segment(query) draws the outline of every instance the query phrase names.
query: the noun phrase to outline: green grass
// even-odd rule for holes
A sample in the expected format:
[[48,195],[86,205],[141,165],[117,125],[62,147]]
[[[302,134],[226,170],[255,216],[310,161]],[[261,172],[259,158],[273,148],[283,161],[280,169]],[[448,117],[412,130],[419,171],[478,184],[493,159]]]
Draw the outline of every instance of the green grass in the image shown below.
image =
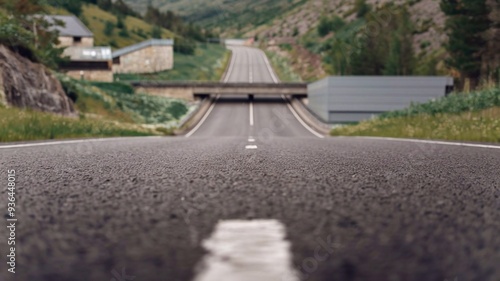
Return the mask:
[[276,74],[282,82],[301,82],[302,80],[300,76],[294,72],[292,67],[287,59],[275,53],[270,51],[265,52]]
[[372,136],[406,138],[432,139],[487,142],[500,142],[500,88],[494,88],[467,94],[457,94],[428,103],[410,106],[407,110],[388,112],[377,118],[354,125],[342,126],[331,131],[331,136]]
[[59,76],[66,92],[75,100],[76,108],[83,114],[94,116],[110,120],[127,123],[145,124],[154,125],[166,125],[180,119],[188,110],[186,103],[181,100],[157,96],[152,96],[140,93],[135,93],[134,89],[129,85],[125,83],[116,82],[112,83],[94,82],[80,81],[63,76]]
[[379,117],[384,118],[411,116],[421,114],[425,114],[452,113],[454,114],[466,111],[476,111],[496,106],[500,106],[500,88],[497,87],[470,93],[454,93],[449,96],[425,103],[419,104],[413,104],[406,109],[384,113]]
[[227,49],[222,46],[213,44],[200,44],[196,50],[195,55],[188,55],[175,53],[174,64],[174,69],[150,74],[116,74],[114,77],[120,81],[141,80],[163,80],[186,81],[190,80],[205,81],[216,81],[220,80],[223,73],[224,72],[229,61],[230,53]]
[[52,114],[14,108],[8,108],[0,107],[0,142],[5,142],[52,139],[75,138],[100,137],[129,136],[145,136],[159,134],[154,131],[129,124],[123,124],[95,119],[77,118],[65,117]]

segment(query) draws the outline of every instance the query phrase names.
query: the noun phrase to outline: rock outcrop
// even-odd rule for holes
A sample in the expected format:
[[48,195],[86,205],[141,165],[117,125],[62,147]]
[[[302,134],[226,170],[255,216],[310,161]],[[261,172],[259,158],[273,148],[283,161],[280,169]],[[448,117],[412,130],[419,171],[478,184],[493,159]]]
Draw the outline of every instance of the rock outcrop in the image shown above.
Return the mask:
[[72,101],[66,95],[59,80],[52,74],[48,68],[41,64],[35,63],[8,49],[8,48],[0,44],[0,102],[7,103],[8,105],[23,108],[29,108],[40,111],[49,112],[65,115],[71,115],[75,112]]

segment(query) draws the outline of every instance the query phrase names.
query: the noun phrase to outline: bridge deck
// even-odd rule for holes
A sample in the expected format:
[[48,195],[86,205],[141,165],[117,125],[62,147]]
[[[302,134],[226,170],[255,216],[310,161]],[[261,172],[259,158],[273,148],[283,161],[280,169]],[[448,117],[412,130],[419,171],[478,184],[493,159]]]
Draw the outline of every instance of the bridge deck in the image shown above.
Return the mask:
[[231,83],[209,82],[175,82],[143,81],[138,82],[131,82],[132,86],[143,89],[143,90],[154,89],[157,91],[162,91],[183,90],[191,92],[194,97],[212,94],[227,95],[282,95],[305,96],[307,95],[307,83]]

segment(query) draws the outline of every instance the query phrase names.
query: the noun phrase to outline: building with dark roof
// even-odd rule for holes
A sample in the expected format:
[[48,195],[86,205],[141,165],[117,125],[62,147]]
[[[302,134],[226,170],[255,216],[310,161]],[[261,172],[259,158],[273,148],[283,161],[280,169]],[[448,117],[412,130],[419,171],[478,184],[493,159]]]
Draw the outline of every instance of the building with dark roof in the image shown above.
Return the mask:
[[113,52],[113,73],[150,73],[173,69],[173,49],[174,41],[170,39],[152,39],[117,50]]
[[[92,47],[94,44],[94,35],[76,16],[72,15],[47,15],[43,16],[45,20],[51,24],[51,30],[56,30],[59,32],[59,36],[60,46],[65,47],[75,46]],[[62,22],[62,25],[58,24]]]

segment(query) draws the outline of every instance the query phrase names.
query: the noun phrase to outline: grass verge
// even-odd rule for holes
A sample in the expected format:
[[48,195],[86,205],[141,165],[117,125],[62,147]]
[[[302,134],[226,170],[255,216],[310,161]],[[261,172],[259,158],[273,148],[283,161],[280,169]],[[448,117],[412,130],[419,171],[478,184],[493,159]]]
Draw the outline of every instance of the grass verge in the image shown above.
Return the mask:
[[195,80],[198,81],[219,81],[229,61],[230,53],[225,47],[214,44],[200,44],[193,55],[188,55],[177,53],[175,53],[174,68],[171,70],[148,74],[116,74],[115,77],[121,81],[144,80],[162,80],[185,81]]
[[500,142],[500,88],[494,88],[467,94],[455,94],[448,97],[427,103],[414,105],[405,110],[388,112],[373,120],[365,121],[355,125],[350,125],[336,128],[331,131],[331,136],[372,136],[406,138],[433,139],[464,141],[493,142]]
[[127,84],[118,82],[110,83],[80,81],[63,76],[59,76],[67,94],[74,100],[77,110],[83,115],[126,123],[144,124],[153,125],[166,126],[179,120],[189,111],[185,102],[181,100],[157,96],[152,96],[140,93],[135,93],[134,88]]
[[292,67],[287,59],[275,53],[270,51],[265,52],[276,74],[282,82],[302,82],[302,80],[299,75],[298,75],[294,72]]
[[146,136],[160,134],[153,131],[136,125],[119,123],[95,119],[77,118],[65,117],[52,114],[14,108],[10,108],[0,107],[0,142],[6,142],[53,139],[76,138],[99,137],[134,136]]

